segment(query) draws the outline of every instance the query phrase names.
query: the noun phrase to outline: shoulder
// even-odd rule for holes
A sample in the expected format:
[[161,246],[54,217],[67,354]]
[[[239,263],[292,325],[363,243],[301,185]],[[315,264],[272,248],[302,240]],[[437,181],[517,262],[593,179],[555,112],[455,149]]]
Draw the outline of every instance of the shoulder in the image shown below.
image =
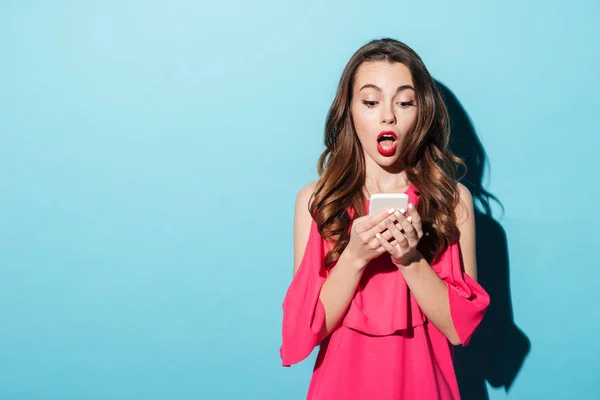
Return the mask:
[[476,253],[475,244],[476,240],[475,233],[475,216],[472,196],[467,187],[460,183],[457,183],[457,191],[459,200],[455,210],[456,216],[456,225],[459,231],[459,243],[464,271],[467,274],[473,279],[477,281],[477,269],[475,251]]
[[296,206],[300,205],[307,209],[308,209],[308,204],[316,186],[316,181],[310,182],[303,186],[298,192],[296,198]]
[[294,217],[294,266],[293,270],[294,274],[297,272],[310,236],[313,220],[309,210],[309,203],[316,186],[316,182],[310,182],[302,187],[298,192],[296,197]]
[[458,202],[456,206],[455,210],[457,225],[461,225],[473,217],[474,212],[474,208],[472,195],[468,188],[463,184],[457,181],[457,186]]
[[459,197],[462,202],[468,203],[472,203],[472,196],[470,190],[463,184],[459,182],[457,182],[457,190],[459,194]]

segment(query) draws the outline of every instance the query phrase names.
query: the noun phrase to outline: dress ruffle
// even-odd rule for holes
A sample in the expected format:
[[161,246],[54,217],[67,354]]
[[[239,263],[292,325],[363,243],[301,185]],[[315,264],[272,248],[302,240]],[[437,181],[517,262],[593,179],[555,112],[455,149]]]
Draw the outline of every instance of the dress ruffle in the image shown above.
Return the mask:
[[452,243],[443,254],[439,262],[432,266],[438,275],[444,282],[447,286],[448,290],[450,311],[454,326],[461,342],[463,346],[467,345],[473,333],[482,320],[486,310],[490,302],[490,297],[483,287],[469,276],[463,272],[459,243]]
[[282,345],[280,349],[280,354],[283,366],[289,366],[304,360],[321,341],[324,337],[323,333],[325,321],[325,311],[319,296],[321,288],[326,278],[327,274],[324,268],[324,242],[320,235],[315,221],[312,220],[308,241],[299,267],[288,289],[283,302],[283,312]]

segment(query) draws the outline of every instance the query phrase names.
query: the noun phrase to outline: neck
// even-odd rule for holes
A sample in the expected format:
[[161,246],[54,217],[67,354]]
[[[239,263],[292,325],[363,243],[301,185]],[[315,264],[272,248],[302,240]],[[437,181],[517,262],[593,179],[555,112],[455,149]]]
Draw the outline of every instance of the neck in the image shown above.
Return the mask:
[[365,183],[365,188],[367,196],[369,196],[374,193],[382,193],[403,192],[409,185],[405,170],[401,167],[399,165],[387,167],[382,167],[369,157],[365,155],[366,178]]

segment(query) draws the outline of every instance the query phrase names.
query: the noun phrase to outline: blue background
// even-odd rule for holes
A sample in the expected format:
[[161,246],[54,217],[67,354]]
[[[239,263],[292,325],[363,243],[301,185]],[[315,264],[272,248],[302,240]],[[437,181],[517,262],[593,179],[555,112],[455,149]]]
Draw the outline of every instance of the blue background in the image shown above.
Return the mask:
[[[473,346],[457,354],[465,391],[495,399],[599,399],[600,351],[599,263],[594,256],[598,237],[598,123],[600,3],[591,1],[427,2],[294,2],[2,1],[0,8],[0,399],[299,399],[305,396],[315,355],[288,370],[279,365],[281,302],[292,275],[292,222],[295,193],[316,176],[316,160],[321,151],[324,120],[343,67],[353,52],[370,39],[390,36],[406,42],[418,52],[450,100],[457,134],[463,134],[463,150],[470,155],[472,186],[479,200],[478,248],[482,281],[497,301]],[[486,212],[486,190],[504,206],[492,201]]]

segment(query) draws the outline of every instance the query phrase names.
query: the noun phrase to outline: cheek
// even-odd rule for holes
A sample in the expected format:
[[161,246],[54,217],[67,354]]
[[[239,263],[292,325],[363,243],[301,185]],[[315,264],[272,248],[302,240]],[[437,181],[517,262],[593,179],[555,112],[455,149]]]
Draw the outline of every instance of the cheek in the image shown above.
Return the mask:
[[403,136],[412,132],[417,120],[417,112],[411,112],[409,113],[405,113],[398,117],[398,126]]
[[372,131],[377,125],[374,121],[376,121],[375,113],[367,111],[360,110],[357,112],[353,112],[353,121],[355,129],[360,140],[363,145],[364,145]]

